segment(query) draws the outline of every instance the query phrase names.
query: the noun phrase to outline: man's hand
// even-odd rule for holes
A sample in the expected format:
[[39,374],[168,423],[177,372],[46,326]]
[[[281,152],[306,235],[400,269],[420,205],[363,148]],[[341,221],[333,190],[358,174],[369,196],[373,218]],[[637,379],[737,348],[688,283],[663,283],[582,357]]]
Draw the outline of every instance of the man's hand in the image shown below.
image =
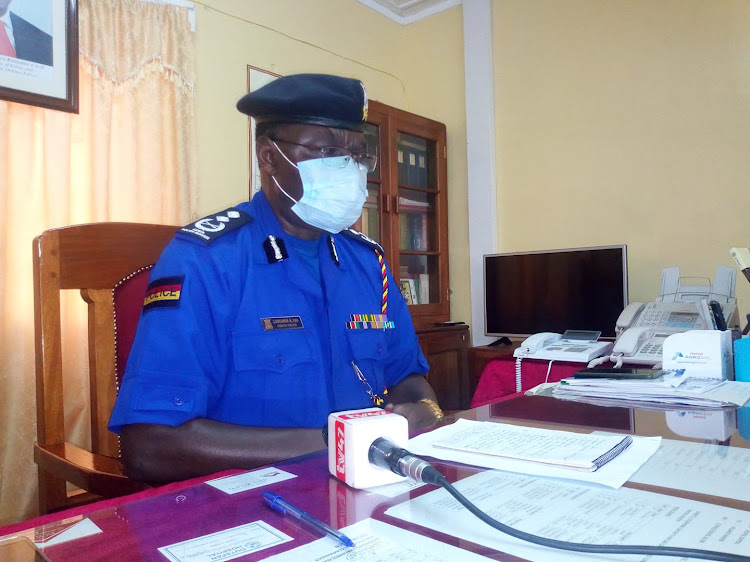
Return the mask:
[[423,375],[413,374],[405,378],[390,390],[387,395],[388,400],[385,409],[406,417],[409,423],[410,432],[421,430],[434,426],[443,419],[443,413],[439,407],[433,390]]
[[407,418],[409,425],[410,432],[425,429],[434,426],[445,418],[436,403],[431,404],[424,402],[411,402],[398,404],[388,403],[384,409],[403,416]]

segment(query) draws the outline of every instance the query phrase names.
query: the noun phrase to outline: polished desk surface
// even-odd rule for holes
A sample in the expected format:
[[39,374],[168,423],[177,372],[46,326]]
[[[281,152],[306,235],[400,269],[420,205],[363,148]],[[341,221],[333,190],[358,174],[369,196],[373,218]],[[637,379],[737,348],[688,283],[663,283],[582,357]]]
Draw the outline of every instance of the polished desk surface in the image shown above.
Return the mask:
[[[204,483],[134,501],[125,498],[120,505],[90,512],[86,516],[101,529],[100,533],[45,548],[44,552],[51,561],[66,560],[165,560],[157,548],[260,520],[291,536],[294,540],[242,558],[242,560],[259,560],[321,538],[264,505],[259,488],[230,495]],[[506,400],[459,413],[457,417],[481,421],[491,421],[586,432],[598,430],[724,445],[730,447],[750,447],[750,406],[727,413],[728,419],[740,419],[739,426],[724,432],[712,430],[702,431],[699,423],[686,431],[680,426],[683,436],[673,430],[665,412],[598,406],[543,397],[518,395]],[[272,465],[299,477],[268,485],[267,489],[280,494],[293,503],[336,528],[341,528],[370,517],[497,560],[519,560],[512,556],[385,515],[386,508],[433,490],[433,486],[424,486],[393,498],[350,488],[328,474],[326,453],[322,452]],[[750,502],[628,482],[626,486],[750,511]],[[482,470],[435,460],[434,464],[452,483]],[[38,538],[48,535],[57,528],[52,524],[34,528],[33,533]]]

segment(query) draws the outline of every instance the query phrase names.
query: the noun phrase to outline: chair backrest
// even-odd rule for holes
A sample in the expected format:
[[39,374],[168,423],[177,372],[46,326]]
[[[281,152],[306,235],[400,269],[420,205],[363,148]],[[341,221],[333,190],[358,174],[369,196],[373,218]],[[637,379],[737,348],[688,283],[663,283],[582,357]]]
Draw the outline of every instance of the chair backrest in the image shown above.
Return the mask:
[[[87,490],[92,478],[77,478],[72,468],[66,464],[61,474],[53,474],[59,458],[65,457],[74,446],[66,442],[63,382],[64,362],[61,337],[61,290],[77,289],[88,304],[88,340],[92,454],[115,459],[119,457],[118,437],[106,429],[132,340],[147,286],[149,271],[178,227],[174,226],[132,223],[94,223],[47,230],[35,239],[33,252],[35,312],[37,420],[37,441],[35,457],[40,469],[40,506],[43,512],[65,506],[61,488],[67,480]],[[100,495],[102,490],[89,490]],[[93,472],[104,470],[96,467]]]

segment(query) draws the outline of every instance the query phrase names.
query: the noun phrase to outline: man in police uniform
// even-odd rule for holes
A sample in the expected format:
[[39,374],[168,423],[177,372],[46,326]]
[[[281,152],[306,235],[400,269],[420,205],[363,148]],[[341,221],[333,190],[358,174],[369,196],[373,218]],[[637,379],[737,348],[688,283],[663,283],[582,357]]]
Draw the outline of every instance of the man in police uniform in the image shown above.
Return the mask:
[[365,199],[367,172],[375,168],[376,156],[367,154],[362,128],[368,110],[364,86],[357,80],[325,75],[303,74],[283,77],[240,99],[238,110],[256,118],[256,152],[263,190],[251,200],[182,228],[164,252],[153,270],[133,348],[110,422],[110,429],[121,433],[123,459],[130,477],[157,484],[232,468],[250,468],[325,448],[321,431],[331,411],[381,406],[406,416],[412,429],[432,425],[443,416],[424,377],[429,367],[418,344],[408,309],[386,264],[380,246],[349,228],[359,216]]

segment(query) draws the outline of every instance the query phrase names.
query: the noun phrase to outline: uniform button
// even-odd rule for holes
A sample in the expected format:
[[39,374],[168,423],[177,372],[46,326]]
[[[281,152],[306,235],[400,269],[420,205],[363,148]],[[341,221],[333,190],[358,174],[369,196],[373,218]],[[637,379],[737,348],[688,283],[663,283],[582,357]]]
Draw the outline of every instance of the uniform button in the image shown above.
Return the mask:
[[376,350],[378,354],[381,354],[383,349],[382,346],[383,345],[378,344]]
[[173,404],[178,407],[183,405],[183,403],[184,403],[182,399],[178,397],[175,397],[173,400]]
[[284,362],[283,356],[277,356],[276,361],[277,365],[282,366]]

